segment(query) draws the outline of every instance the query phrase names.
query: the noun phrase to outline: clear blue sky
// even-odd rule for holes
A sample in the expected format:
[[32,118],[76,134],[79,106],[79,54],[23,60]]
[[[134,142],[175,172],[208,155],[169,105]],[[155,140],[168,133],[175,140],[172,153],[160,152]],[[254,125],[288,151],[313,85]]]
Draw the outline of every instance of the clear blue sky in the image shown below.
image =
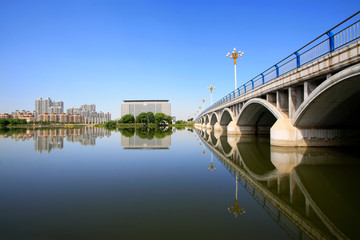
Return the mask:
[[131,99],[169,99],[172,106],[172,114],[181,120],[194,115],[205,97],[207,107],[210,102],[210,91],[206,88],[213,84],[216,88],[213,95],[214,102],[234,89],[233,62],[224,56],[235,47],[245,53],[238,63],[238,79],[239,85],[247,81],[359,10],[359,0],[326,1],[288,0],[259,1],[220,1],[198,0],[130,1],[90,0],[78,1],[52,0],[40,1],[0,0],[0,80],[1,84],[0,105],[0,113],[23,109],[34,111],[34,99],[49,97],[57,101],[64,101],[65,109],[86,104],[96,104],[98,110],[112,113],[113,119],[119,117],[122,100]]

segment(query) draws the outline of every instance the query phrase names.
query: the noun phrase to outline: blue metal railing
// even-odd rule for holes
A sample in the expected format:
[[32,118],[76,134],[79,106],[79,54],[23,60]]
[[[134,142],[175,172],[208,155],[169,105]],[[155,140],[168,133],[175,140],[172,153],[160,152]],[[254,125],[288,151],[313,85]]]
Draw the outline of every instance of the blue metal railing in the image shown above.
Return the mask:
[[[196,120],[205,112],[220,105],[224,104],[235,99],[252,90],[287,73],[316,60],[317,59],[343,47],[360,38],[360,33],[359,29],[360,21],[360,10],[358,12],[329,30],[301,48],[255,77],[238,88],[228,94],[200,113]],[[348,27],[343,27],[346,23]]]

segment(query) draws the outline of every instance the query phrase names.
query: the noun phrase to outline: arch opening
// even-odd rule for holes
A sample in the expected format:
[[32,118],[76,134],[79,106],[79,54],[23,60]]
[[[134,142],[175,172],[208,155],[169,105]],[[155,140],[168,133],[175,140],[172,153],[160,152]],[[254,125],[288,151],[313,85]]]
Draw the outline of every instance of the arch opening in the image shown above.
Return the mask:
[[[360,111],[358,111],[360,100],[360,71],[359,73],[340,79],[336,79],[332,80],[331,78],[319,86],[309,97],[309,99],[300,106],[294,117],[293,125],[300,128],[327,128],[350,129],[360,129],[360,125],[358,124],[360,115]],[[334,75],[335,79],[338,76]]]
[[220,125],[223,127],[227,127],[230,122],[233,121],[233,118],[231,113],[229,109],[224,109],[221,116],[220,121]]
[[206,114],[204,123],[207,124],[209,123],[209,116],[207,115]]
[[279,116],[274,115],[275,107],[265,100],[261,99],[256,100],[250,100],[243,109],[239,117],[237,124],[240,128],[241,134],[262,135],[270,135],[270,128],[274,125],[278,118],[280,118],[280,113],[276,114]]
[[213,127],[218,121],[217,117],[215,113],[214,112],[211,116],[210,121],[210,123]]

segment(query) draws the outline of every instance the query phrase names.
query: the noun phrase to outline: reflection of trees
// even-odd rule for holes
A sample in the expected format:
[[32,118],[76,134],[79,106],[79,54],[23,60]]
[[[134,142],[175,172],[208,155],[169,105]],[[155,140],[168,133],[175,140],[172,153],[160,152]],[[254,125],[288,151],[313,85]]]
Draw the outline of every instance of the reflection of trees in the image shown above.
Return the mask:
[[10,134],[8,135],[17,134],[22,134],[26,133],[26,129],[24,128],[0,128],[0,135]]
[[155,138],[160,139],[161,139],[172,134],[172,130],[171,128],[165,129],[167,130],[162,130],[158,128],[156,129],[155,130],[155,135],[154,133]]
[[159,128],[154,128],[145,127],[141,128],[137,128],[136,130],[136,134],[139,138],[144,139],[148,139],[150,140],[154,138],[161,139],[172,134],[172,129],[170,128],[163,130]]
[[136,129],[136,134],[139,138],[144,139],[153,139],[155,131],[155,129],[146,127],[144,127]]
[[133,128],[120,128],[119,130],[122,135],[129,138],[134,136],[135,132],[135,129]]

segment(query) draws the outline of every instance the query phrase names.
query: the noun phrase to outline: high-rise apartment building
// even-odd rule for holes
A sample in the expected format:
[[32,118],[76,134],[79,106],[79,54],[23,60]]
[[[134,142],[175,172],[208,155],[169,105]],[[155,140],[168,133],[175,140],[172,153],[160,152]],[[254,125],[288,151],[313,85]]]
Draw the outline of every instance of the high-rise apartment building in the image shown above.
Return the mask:
[[67,109],[67,114],[74,115],[78,114],[79,115],[81,116],[83,120],[82,121],[86,123],[101,123],[106,122],[111,120],[111,114],[109,113],[105,113],[101,111],[99,112],[100,113],[96,112],[96,108],[95,104],[83,104],[85,105],[81,105],[81,107],[77,108],[71,108]]
[[123,100],[124,102],[121,106],[121,116],[123,116],[127,114],[131,114],[136,117],[138,115],[143,112],[151,112],[155,114],[158,113],[163,113],[167,115],[171,116],[171,106],[169,102],[169,100]]
[[60,114],[64,112],[64,103],[61,101],[57,102],[53,101],[49,98],[44,99],[40,98],[36,100],[35,101],[35,112],[38,114],[42,113],[42,114],[46,113],[50,114],[53,113]]

